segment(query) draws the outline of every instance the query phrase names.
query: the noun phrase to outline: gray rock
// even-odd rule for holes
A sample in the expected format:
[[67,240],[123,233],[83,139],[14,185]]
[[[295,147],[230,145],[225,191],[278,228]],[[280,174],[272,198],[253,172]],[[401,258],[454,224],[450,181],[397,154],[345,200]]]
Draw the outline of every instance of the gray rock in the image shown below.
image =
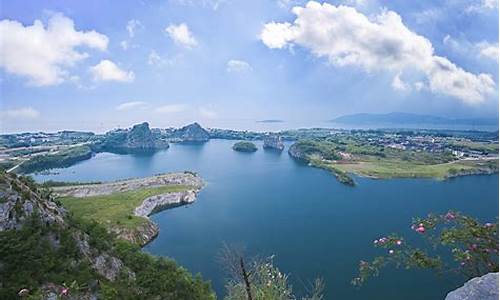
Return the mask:
[[499,300],[499,273],[490,273],[481,277],[477,277],[472,279],[468,281],[461,287],[451,292],[446,296],[445,300]]
[[284,149],[284,144],[280,135],[269,134],[265,136],[263,140],[263,148],[266,149],[273,149],[281,151]]

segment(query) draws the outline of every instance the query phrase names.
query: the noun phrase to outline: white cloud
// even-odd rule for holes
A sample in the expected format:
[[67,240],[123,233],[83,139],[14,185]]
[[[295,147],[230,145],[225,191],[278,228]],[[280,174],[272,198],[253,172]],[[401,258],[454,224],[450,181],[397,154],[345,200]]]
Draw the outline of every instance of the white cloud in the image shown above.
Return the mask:
[[198,42],[197,41],[188,27],[185,23],[182,23],[177,25],[173,24],[170,24],[167,28],[166,26],[165,31],[174,42],[178,45],[188,48],[192,48],[197,46]]
[[498,63],[499,59],[499,45],[486,42],[481,42],[477,44],[476,45],[480,56],[486,58],[497,61]]
[[490,59],[499,62],[499,52],[498,43],[492,43],[485,41],[480,42],[474,44],[465,39],[458,40],[447,34],[443,40],[443,44],[445,45],[455,52],[461,55],[469,57],[476,56],[482,59]]
[[236,60],[232,59],[227,62],[226,71],[232,73],[244,72],[253,70],[252,69],[252,68],[248,62],[240,60]]
[[490,74],[472,74],[455,65],[446,58],[435,55],[433,47],[429,40],[411,31],[404,25],[400,16],[392,11],[382,11],[379,15],[369,18],[352,7],[344,6],[335,6],[327,3],[321,4],[311,0],[303,7],[295,7],[291,10],[297,17],[293,24],[272,22],[265,24],[260,36],[263,43],[270,48],[283,48],[297,45],[310,49],[313,54],[319,57],[326,57],[331,64],[339,66],[354,66],[359,67],[369,72],[384,71],[396,74],[406,71],[417,71],[426,76],[429,88],[432,92],[455,97],[467,103],[475,103],[482,102],[487,96],[495,91],[495,84]]
[[147,107],[149,105],[145,102],[141,101],[129,101],[131,102],[126,102],[122,103],[116,107],[116,110],[121,111],[126,111],[134,109],[143,109]]
[[209,107],[200,107],[199,106],[198,111],[201,117],[208,119],[215,119],[217,116],[217,114],[215,110]]
[[165,114],[178,113],[186,110],[186,106],[182,104],[168,104],[170,105],[166,105],[158,107],[155,110],[156,113]]
[[37,118],[41,115],[38,111],[31,107],[22,107],[24,108],[19,108],[15,109],[5,110],[0,113],[0,116],[11,119],[33,119]]
[[142,23],[138,20],[134,19],[130,19],[132,20],[129,20],[126,26],[126,28],[130,38],[132,38],[134,37],[137,30],[138,29],[143,27]]
[[102,60],[96,65],[90,68],[93,75],[95,81],[115,81],[130,82],[134,80],[135,76],[132,71],[125,71],[119,68],[116,64],[109,60]]
[[207,7],[212,9],[215,11],[222,5],[225,3],[229,2],[229,0],[171,0],[171,1],[181,5],[196,6]]
[[484,13],[489,11],[498,10],[499,4],[499,0],[478,0],[480,1],[475,1],[465,9],[466,12],[471,13]]
[[411,86],[400,78],[401,74],[402,73],[398,73],[393,79],[392,84],[393,89],[400,91],[407,91],[411,90]]
[[120,42],[120,45],[123,50],[128,50],[129,46],[129,42],[126,40],[124,40]]
[[106,36],[95,31],[77,31],[72,20],[60,14],[54,14],[48,21],[47,27],[39,20],[35,20],[33,25],[24,26],[21,22],[5,19],[0,22],[0,65],[9,73],[29,78],[30,83],[37,86],[55,85],[61,83],[70,77],[70,68],[80,61],[88,57],[88,53],[82,51],[80,47],[85,46],[103,51],[107,49],[108,40]]
[[425,84],[423,82],[419,81],[418,81],[414,83],[414,87],[416,91],[420,91],[424,89],[425,88]]
[[149,55],[148,58],[148,64],[151,65],[159,67],[167,66],[171,66],[175,64],[180,58],[179,56],[173,57],[172,58],[164,57],[160,56],[155,50],[151,50]]

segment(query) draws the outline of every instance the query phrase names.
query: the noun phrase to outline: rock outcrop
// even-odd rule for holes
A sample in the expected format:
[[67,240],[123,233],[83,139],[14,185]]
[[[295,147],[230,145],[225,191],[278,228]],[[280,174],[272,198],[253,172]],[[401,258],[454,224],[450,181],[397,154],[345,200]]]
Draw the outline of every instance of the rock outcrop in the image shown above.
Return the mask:
[[3,174],[0,178],[0,231],[9,230],[19,230],[22,226],[26,219],[36,212],[43,223],[50,224],[57,223],[61,225],[64,224],[64,217],[67,213],[62,207],[58,207],[53,201],[43,201],[26,183],[13,176]]
[[[39,217],[42,224],[48,224],[57,225],[61,228],[70,228],[66,221],[67,212],[52,201],[51,196],[44,191],[39,191],[33,182],[27,179],[4,173],[0,175],[0,231],[11,230],[20,230],[31,216]],[[73,238],[82,256],[89,261],[93,269],[100,275],[113,282],[124,270],[130,277],[136,276],[124,266],[121,260],[111,255],[104,251],[100,251],[90,246],[88,234],[74,228],[73,233]],[[56,249],[59,243],[58,232],[49,231],[47,234],[47,241]]]
[[490,273],[481,277],[477,277],[472,279],[467,282],[461,287],[451,292],[446,296],[445,300],[499,300],[499,273]]
[[173,134],[173,138],[177,139],[179,142],[192,143],[201,143],[206,142],[210,139],[210,135],[208,131],[195,122],[195,123],[188,125],[178,129],[174,130]]
[[149,197],[144,200],[141,205],[134,210],[134,215],[138,216],[147,217],[155,212],[171,207],[176,206],[187,204],[191,203],[195,201],[196,197],[197,190],[190,190],[182,192],[175,192],[162,194]]
[[281,137],[282,136],[271,134],[267,135],[263,138],[263,148],[266,149],[271,149],[281,151],[284,149],[284,144]]
[[152,133],[148,123],[144,121],[144,123],[134,125],[131,129],[120,130],[116,130],[106,133],[103,141],[99,148],[103,151],[120,152],[136,152],[153,151],[161,149],[166,149],[169,147],[168,142],[161,139],[156,135]]

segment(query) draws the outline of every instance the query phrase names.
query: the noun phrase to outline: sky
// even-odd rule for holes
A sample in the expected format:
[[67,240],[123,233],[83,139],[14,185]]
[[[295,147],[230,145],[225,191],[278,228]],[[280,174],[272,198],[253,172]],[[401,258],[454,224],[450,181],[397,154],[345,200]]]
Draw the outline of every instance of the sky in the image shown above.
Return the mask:
[[295,0],[207,0],[117,1],[94,0],[78,1],[0,1],[0,132],[75,130],[90,130],[99,132],[147,121],[154,127],[177,127],[196,121],[207,127],[259,130],[259,120],[275,119],[286,121],[280,126],[295,127],[328,126],[327,121],[344,114],[404,112],[459,118],[498,117],[499,110],[498,75],[498,0],[387,1],[379,0],[345,0],[320,2]]

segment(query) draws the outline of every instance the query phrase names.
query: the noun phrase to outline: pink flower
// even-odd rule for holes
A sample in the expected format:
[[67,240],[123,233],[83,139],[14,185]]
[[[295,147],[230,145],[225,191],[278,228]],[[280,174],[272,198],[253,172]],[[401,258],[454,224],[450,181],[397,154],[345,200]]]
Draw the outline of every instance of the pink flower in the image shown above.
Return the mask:
[[491,223],[485,223],[485,227],[491,227],[494,225]]
[[397,240],[396,243],[398,245],[402,245],[402,241],[401,240]]
[[373,242],[374,244],[378,244],[379,241],[378,240],[374,240]]
[[425,233],[425,227],[422,225],[421,225],[415,230],[420,233]]
[[61,293],[61,295],[67,295],[69,291],[69,289],[67,288],[62,288]]
[[449,221],[455,219],[456,217],[453,213],[449,212],[445,215],[445,218]]

